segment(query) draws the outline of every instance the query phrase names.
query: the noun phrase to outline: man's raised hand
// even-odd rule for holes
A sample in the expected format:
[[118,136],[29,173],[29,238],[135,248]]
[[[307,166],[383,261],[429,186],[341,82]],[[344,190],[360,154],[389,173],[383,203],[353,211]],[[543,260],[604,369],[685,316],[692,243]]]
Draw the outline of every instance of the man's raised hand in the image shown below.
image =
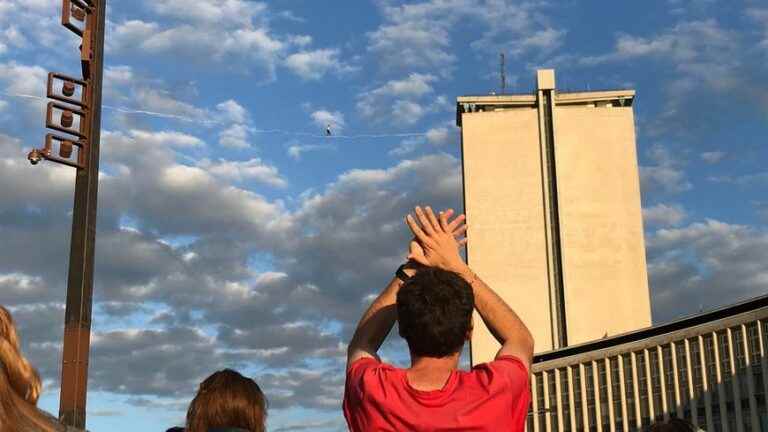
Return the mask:
[[467,242],[467,238],[456,239],[465,233],[467,228],[464,222],[464,215],[460,215],[452,220],[453,210],[442,212],[437,217],[430,207],[422,208],[417,206],[415,210],[416,217],[409,214],[406,218],[406,222],[415,236],[409,247],[409,258],[423,265],[441,268],[449,271],[460,272],[466,267],[459,253],[459,247]]

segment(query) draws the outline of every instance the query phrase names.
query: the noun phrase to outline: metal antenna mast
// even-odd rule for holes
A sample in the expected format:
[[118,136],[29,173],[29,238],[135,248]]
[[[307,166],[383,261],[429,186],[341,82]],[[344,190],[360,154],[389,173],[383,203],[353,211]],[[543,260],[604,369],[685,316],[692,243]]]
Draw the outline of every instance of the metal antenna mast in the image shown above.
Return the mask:
[[504,53],[500,53],[500,67],[501,89],[501,94],[505,94],[506,88],[506,82],[505,61],[505,55]]

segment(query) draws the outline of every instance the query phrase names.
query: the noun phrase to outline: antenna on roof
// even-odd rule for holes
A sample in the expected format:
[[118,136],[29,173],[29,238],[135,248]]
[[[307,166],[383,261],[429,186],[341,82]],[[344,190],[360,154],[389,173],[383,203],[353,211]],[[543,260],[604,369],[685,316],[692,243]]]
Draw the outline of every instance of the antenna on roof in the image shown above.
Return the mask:
[[506,90],[506,82],[505,61],[505,55],[504,53],[500,53],[500,68],[501,90],[500,94],[505,94]]

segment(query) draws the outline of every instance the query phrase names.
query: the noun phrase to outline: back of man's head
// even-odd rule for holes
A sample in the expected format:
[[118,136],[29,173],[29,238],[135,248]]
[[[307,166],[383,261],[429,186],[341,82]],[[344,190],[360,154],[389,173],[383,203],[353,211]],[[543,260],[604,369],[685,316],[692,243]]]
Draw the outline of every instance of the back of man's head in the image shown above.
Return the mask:
[[452,272],[430,267],[421,269],[401,287],[397,295],[397,307],[400,336],[407,340],[412,356],[441,358],[459,352],[462,348],[472,326],[471,318],[474,307],[474,299],[471,286],[462,277]]

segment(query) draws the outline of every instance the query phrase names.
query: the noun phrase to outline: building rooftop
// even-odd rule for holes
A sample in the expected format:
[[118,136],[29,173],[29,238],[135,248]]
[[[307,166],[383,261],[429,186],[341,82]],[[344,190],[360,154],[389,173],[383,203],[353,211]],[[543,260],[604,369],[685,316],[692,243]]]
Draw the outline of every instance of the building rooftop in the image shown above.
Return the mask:
[[[519,108],[535,108],[538,103],[538,94],[504,94],[502,95],[478,95],[458,96],[457,101],[457,126],[461,127],[461,113],[494,111]],[[572,106],[577,105],[601,107],[631,107],[634,101],[635,91],[630,89],[618,89],[616,90],[588,91],[570,92],[554,92],[555,104],[559,106]]]
[[707,312],[688,316],[668,323],[661,324],[638,330],[585,343],[538,354],[534,358],[534,363],[543,362],[627,344],[691,328],[714,323],[734,316],[757,311],[768,307],[768,294]]

